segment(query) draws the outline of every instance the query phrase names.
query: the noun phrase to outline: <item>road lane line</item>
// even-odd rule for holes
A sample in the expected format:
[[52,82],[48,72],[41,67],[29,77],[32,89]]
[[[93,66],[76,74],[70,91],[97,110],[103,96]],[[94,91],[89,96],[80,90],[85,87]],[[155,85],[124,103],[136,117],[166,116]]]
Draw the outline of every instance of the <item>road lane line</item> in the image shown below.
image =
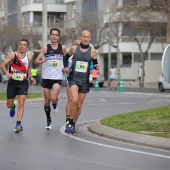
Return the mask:
[[[108,148],[120,150],[130,152],[141,154],[152,156],[164,158],[170,159],[170,156],[163,155],[159,154],[157,154],[146,152],[136,150],[130,149],[119,147],[117,147],[109,145],[99,143],[83,139],[80,138],[76,136],[65,134],[65,125],[60,128],[60,133],[73,139],[83,142],[91,144],[100,146]],[[94,120],[92,121],[88,121],[78,122],[81,123],[94,122]]]

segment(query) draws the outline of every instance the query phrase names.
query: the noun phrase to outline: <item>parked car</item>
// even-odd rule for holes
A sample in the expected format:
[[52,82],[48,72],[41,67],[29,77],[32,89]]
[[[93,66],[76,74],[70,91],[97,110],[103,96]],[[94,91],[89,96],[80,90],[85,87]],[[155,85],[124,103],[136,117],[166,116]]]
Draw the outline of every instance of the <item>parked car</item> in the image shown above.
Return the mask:
[[3,75],[2,78],[2,83],[6,83],[8,80],[7,76],[5,75]]
[[[104,75],[102,75],[99,71],[98,73],[98,77],[99,87],[103,87],[105,79]],[[91,88],[95,83],[95,79],[93,82],[92,74],[90,74],[89,79],[89,84]]]
[[158,88],[160,92],[164,92],[166,90],[170,90],[170,83],[169,83],[166,81],[164,76],[162,75],[164,74],[161,74],[158,81]]

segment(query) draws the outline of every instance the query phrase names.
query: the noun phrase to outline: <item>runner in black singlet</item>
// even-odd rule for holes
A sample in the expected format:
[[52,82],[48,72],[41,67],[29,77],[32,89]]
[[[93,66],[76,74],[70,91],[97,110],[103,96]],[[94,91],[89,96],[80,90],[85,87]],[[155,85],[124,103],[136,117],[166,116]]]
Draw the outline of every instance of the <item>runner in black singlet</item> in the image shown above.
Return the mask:
[[[97,60],[96,51],[93,47],[89,46],[89,43],[91,39],[91,33],[86,30],[81,33],[80,41],[81,39],[80,45],[74,46],[71,47],[69,51],[64,58],[64,65],[65,69],[64,70],[66,73],[70,71],[68,79],[72,100],[71,102],[70,117],[68,121],[69,122],[66,127],[65,132],[65,133],[70,134],[77,134],[76,130],[75,129],[75,124],[81,112],[83,102],[87,93],[89,92],[89,84],[90,64],[92,59],[94,66],[94,68],[98,70],[99,66]],[[71,69],[68,69],[67,64],[68,58],[73,54],[72,65]]]

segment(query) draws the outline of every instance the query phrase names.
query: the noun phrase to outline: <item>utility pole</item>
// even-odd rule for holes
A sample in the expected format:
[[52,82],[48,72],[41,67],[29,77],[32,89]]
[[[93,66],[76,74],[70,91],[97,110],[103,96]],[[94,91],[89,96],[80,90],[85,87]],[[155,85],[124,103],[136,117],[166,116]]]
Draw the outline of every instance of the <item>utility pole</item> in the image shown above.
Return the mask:
[[[46,45],[47,43],[47,0],[43,0],[42,7],[42,47]],[[42,76],[43,64],[40,65],[40,71]],[[42,89],[42,98],[43,96],[43,87]]]
[[43,0],[43,4],[42,11],[43,9],[42,14],[43,14],[42,17],[42,46],[45,46],[47,43],[47,0]]
[[108,85],[109,87],[110,77],[109,79],[110,75],[111,61],[111,50],[110,39],[111,25],[111,11],[109,11],[109,28],[108,41]]

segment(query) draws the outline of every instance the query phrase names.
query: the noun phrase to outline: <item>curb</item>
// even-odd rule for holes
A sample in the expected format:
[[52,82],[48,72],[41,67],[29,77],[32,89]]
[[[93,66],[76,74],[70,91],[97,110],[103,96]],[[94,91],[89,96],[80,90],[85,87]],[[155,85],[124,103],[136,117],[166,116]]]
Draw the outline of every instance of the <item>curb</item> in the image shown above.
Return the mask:
[[157,137],[146,135],[135,133],[125,131],[112,128],[105,126],[100,123],[100,120],[89,125],[88,128],[91,133],[101,136],[111,139],[117,140],[120,141],[134,144],[139,145],[146,146],[159,149],[170,150],[170,138],[165,138]]
[[[38,102],[44,101],[44,98],[26,98],[25,103],[29,103]],[[0,102],[0,106],[2,104],[6,104],[7,101],[5,100],[1,100]],[[16,98],[16,100],[17,100],[17,99]]]
[[[44,98],[42,97],[40,98],[26,98],[25,103],[31,103],[36,102],[40,102],[44,101]],[[0,106],[2,104],[6,104],[6,100],[0,100]],[[59,96],[58,99],[62,99],[62,96]],[[17,100],[17,99],[16,98],[16,100]]]

